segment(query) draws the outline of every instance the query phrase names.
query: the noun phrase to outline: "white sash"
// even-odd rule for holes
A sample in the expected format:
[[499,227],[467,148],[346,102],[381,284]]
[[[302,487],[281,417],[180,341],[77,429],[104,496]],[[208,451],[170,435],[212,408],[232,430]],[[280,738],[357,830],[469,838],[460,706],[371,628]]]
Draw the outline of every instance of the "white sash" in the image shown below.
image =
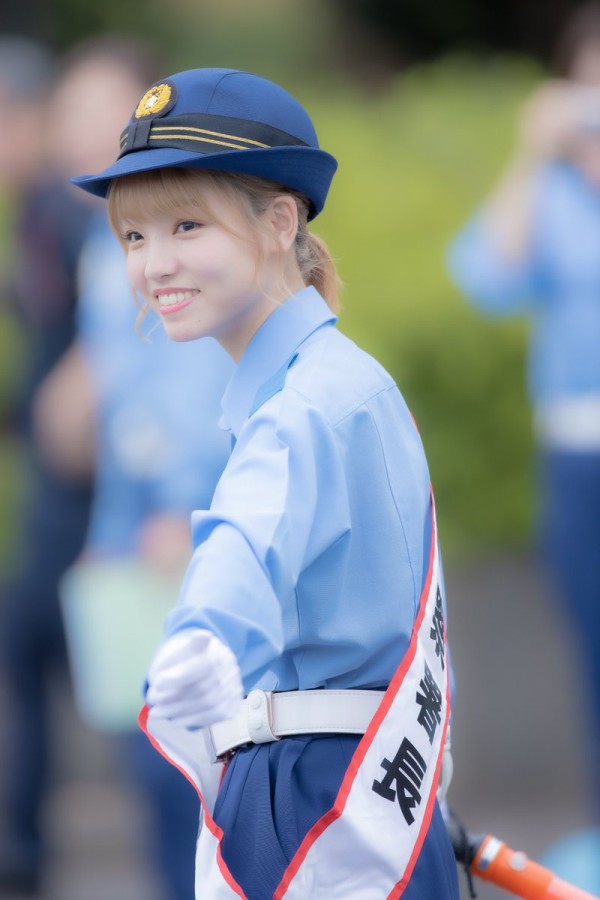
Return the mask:
[[[305,900],[310,897],[331,900],[377,900],[400,897],[409,881],[432,818],[450,710],[448,666],[436,525],[433,513],[430,564],[409,646],[367,731],[357,747],[333,807],[309,831],[287,869],[275,893],[274,900]],[[220,848],[222,832],[207,810],[213,807],[207,801],[196,854],[196,900],[224,900],[245,896],[222,859]],[[199,752],[207,760],[203,732],[192,733],[173,727],[168,721],[150,719],[145,729],[159,750],[191,780],[202,798],[204,780],[198,768]]]

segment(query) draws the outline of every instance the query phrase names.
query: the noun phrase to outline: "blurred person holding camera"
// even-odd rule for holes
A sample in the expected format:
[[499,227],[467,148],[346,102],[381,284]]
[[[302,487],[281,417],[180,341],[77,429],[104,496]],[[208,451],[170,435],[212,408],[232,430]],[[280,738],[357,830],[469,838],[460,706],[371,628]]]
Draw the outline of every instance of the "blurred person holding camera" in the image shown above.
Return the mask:
[[539,540],[544,560],[562,599],[562,608],[575,637],[582,677],[582,708],[590,728],[589,773],[594,786],[594,819],[600,823],[600,656],[597,650],[597,635],[600,629],[600,4],[593,2],[579,8],[569,21],[557,45],[555,76],[538,87],[523,108],[513,155],[487,200],[450,244],[448,262],[450,273],[461,291],[482,311],[493,315],[527,314],[530,325],[528,384],[533,409],[535,434],[539,449]]

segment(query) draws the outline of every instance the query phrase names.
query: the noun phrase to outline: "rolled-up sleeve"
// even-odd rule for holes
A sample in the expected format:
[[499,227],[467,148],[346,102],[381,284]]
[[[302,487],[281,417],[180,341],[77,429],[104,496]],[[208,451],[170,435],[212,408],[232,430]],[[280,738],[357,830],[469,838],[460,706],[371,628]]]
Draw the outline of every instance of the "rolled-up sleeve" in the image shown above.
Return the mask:
[[192,626],[208,628],[234,650],[246,684],[255,680],[281,652],[292,634],[299,631],[295,589],[302,569],[349,528],[345,484],[333,430],[320,412],[291,389],[272,397],[243,425],[229,463],[217,487],[210,511],[193,513],[192,525],[195,550],[176,607],[167,620],[167,634]]
[[448,271],[455,284],[470,302],[484,312],[499,315],[510,315],[524,310],[535,295],[536,278],[533,254],[528,254],[517,264],[504,259],[481,215],[476,215],[452,240],[447,251],[446,262]]

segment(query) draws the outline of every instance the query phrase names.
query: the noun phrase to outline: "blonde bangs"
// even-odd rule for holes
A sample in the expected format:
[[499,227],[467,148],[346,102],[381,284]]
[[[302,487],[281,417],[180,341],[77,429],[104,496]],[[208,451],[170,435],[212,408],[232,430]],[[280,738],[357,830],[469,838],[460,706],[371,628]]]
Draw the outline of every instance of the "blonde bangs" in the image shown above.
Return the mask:
[[214,215],[202,189],[203,185],[215,185],[217,180],[211,171],[171,168],[135,173],[113,181],[108,194],[108,212],[111,226],[119,237],[124,222],[144,221],[160,215],[190,216],[194,218],[203,213],[214,219]]

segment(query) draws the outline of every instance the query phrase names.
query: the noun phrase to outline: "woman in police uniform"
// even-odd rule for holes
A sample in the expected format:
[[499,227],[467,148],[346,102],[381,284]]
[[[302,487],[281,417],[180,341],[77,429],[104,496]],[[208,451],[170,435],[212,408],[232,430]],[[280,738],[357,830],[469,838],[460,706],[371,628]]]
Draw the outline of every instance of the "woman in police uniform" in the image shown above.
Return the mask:
[[[223,426],[230,430],[233,451],[209,509],[193,514],[194,551],[180,596],[148,675],[148,732],[183,770],[192,769],[194,753],[184,749],[202,728],[227,766],[214,809],[207,803],[196,857],[198,897],[441,898],[458,898],[456,869],[436,798],[449,720],[448,666],[435,519],[427,464],[418,433],[396,385],[386,371],[336,329],[337,274],[326,248],[306,227],[323,207],[337,162],[320,148],[309,115],[284,89],[260,77],[235,70],[201,69],[177,74],[149,88],[122,135],[120,159],[101,174],[75,179],[82,188],[108,198],[112,222],[126,250],[129,278],[145,304],[158,313],[169,336],[178,341],[215,337],[238,364],[223,399]],[[171,729],[170,747],[160,740]]]

